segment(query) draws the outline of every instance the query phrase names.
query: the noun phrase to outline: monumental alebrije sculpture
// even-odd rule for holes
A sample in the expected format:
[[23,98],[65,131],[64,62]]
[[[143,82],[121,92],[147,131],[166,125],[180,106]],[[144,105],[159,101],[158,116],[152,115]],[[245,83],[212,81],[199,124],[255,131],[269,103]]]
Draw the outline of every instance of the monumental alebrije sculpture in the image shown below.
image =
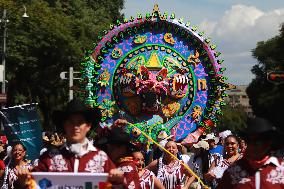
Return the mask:
[[222,76],[225,68],[221,67],[223,60],[218,59],[221,53],[216,51],[216,45],[210,43],[210,39],[203,36],[204,32],[197,32],[197,26],[191,26],[190,22],[183,23],[183,18],[176,19],[175,14],[161,13],[157,5],[155,5],[152,13],[147,13],[144,18],[140,13],[136,18],[132,17],[128,20],[118,21],[110,26],[109,30],[103,30],[103,36],[99,36],[99,42],[95,44],[93,49],[88,52],[82,63],[82,96],[87,104],[101,108],[103,117],[101,121],[101,127],[108,127],[115,119],[122,118],[135,125],[136,129],[130,126],[126,128],[134,140],[142,142],[148,141],[140,134],[139,129],[150,135],[154,140],[162,130],[174,135],[176,140],[181,140],[201,126],[208,131],[217,123],[218,115],[222,114],[220,107],[224,105],[223,99],[226,95],[225,91],[229,85],[225,83],[226,77]]

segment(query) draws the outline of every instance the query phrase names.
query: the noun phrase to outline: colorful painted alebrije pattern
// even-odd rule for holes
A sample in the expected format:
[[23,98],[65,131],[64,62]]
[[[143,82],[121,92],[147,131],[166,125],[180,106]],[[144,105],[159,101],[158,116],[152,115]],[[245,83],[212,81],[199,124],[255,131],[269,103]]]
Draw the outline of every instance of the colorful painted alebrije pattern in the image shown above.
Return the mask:
[[[86,103],[93,106],[97,106],[101,109],[103,117],[100,125],[105,128],[118,118],[123,118],[134,124],[140,129],[147,133],[155,139],[159,132],[163,130],[175,135],[176,140],[180,140],[199,127],[204,127],[208,130],[216,124],[218,115],[222,114],[220,107],[224,105],[225,90],[229,84],[224,83],[227,78],[221,75],[226,70],[220,66],[224,61],[217,59],[221,53],[216,51],[216,45],[211,44],[209,38],[203,38],[203,32],[198,33],[196,26],[191,27],[189,22],[183,24],[183,19],[177,20],[174,14],[168,15],[167,13],[161,14],[156,4],[153,11],[144,17],[140,14],[135,18],[126,19],[110,25],[110,29],[103,31],[103,36],[99,36],[99,43],[94,44],[94,49],[89,51],[82,62],[82,95]],[[147,140],[140,133],[132,127],[127,128],[133,139],[143,142]]]

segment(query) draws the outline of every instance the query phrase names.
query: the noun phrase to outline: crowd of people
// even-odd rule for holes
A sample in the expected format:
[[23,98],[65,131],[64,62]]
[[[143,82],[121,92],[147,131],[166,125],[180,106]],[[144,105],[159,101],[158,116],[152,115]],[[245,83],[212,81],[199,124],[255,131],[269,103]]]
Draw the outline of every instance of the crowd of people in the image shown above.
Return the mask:
[[[66,108],[58,113],[55,121],[64,131],[64,135],[46,132],[43,136],[44,146],[37,161],[32,162],[26,159],[26,147],[20,143],[16,143],[11,147],[7,147],[7,140],[1,138],[0,155],[0,172],[2,189],[16,189],[27,188],[30,172],[75,172],[108,173],[108,184],[105,188],[154,189],[173,189],[202,188],[201,182],[196,177],[200,178],[208,187],[222,189],[236,189],[243,188],[284,189],[284,173],[283,148],[281,141],[283,137],[268,120],[261,118],[254,118],[248,121],[246,129],[241,138],[228,130],[218,133],[210,133],[206,135],[202,135],[196,143],[184,145],[173,140],[172,136],[168,136],[165,132],[161,132],[158,137],[160,145],[166,149],[169,153],[164,152],[160,147],[154,145],[151,149],[132,143],[129,135],[124,130],[124,126],[129,123],[125,120],[119,119],[109,128],[100,131],[95,139],[91,139],[86,136],[93,126],[97,126],[101,116],[99,110],[88,107],[82,102],[76,99],[69,102]],[[196,174],[194,175],[188,170],[187,166]]]

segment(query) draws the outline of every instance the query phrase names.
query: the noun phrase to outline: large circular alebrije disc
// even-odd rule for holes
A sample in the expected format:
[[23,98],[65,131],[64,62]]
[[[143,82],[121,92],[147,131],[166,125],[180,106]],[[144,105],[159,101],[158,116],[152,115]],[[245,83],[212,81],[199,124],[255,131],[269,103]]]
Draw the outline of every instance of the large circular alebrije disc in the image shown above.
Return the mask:
[[[215,51],[216,45],[210,44],[210,38],[203,38],[203,32],[197,33],[197,27],[190,26],[190,22],[183,23],[183,19],[176,19],[174,14],[169,15],[165,12],[162,16],[156,4],[152,13],[148,13],[144,18],[140,13],[137,17],[110,25],[110,29],[103,32],[104,36],[99,36],[99,41],[81,63],[84,67],[82,77],[85,103],[101,108],[103,116],[101,127],[109,126],[116,118],[123,118],[134,124],[139,128],[155,138],[161,130],[174,134],[177,140],[181,140],[198,127],[204,127],[208,129],[217,122],[217,114],[222,114],[219,106],[224,105],[223,98],[226,94],[224,92],[226,78],[222,74],[225,69],[221,67],[223,60],[216,60],[220,53]],[[134,138],[144,142],[143,136],[129,128]]]

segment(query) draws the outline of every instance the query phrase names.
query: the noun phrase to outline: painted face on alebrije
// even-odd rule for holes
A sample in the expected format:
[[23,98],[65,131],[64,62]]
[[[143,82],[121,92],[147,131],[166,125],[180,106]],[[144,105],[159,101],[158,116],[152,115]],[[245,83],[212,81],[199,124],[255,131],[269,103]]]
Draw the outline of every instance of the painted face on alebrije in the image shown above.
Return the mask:
[[156,113],[161,109],[162,103],[162,99],[167,95],[169,91],[168,88],[167,69],[165,68],[161,69],[158,73],[152,72],[149,71],[146,67],[142,66],[140,68],[140,76],[137,81],[138,85],[137,94],[140,95],[142,103],[142,111],[146,113]]
[[[114,87],[114,92],[116,101],[121,103],[120,107],[133,116],[140,116],[146,113],[147,115],[158,114],[164,117],[172,117],[178,112],[181,107],[181,101],[186,95],[190,93],[190,98],[194,97],[194,83],[192,76],[191,70],[182,66],[180,62],[185,59],[178,55],[178,53],[171,49],[166,47],[154,45],[150,45],[146,47],[142,46],[132,53],[128,53],[119,66],[116,71]],[[138,107],[135,110],[132,106]]]

